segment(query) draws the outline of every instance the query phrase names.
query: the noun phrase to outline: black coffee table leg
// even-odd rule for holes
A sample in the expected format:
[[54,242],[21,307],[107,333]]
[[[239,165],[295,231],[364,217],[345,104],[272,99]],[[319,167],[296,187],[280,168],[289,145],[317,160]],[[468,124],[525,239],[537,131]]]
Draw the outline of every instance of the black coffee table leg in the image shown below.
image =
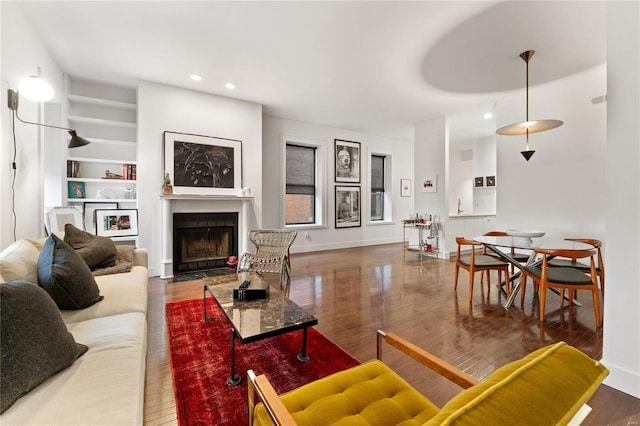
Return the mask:
[[234,386],[238,385],[241,381],[241,377],[235,374],[235,340],[236,334],[234,329],[232,327],[231,332],[231,376],[225,382],[230,386]]
[[297,355],[297,359],[301,362],[305,363],[309,361],[310,358],[306,351],[307,333],[307,328],[306,326],[303,330],[302,351],[301,353]]
[[207,301],[206,303],[207,294],[206,296],[207,290],[208,288],[206,284],[203,287],[203,308],[204,312],[203,319],[204,321],[208,321],[212,320],[212,317],[211,316],[207,316]]

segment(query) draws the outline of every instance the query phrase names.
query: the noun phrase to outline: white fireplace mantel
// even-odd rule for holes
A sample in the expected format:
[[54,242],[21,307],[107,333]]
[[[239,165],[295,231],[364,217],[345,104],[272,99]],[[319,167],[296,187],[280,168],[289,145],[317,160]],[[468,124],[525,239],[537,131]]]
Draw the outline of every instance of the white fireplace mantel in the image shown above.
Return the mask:
[[248,238],[249,210],[255,198],[248,196],[226,196],[204,195],[173,194],[160,196],[162,203],[162,254],[160,278],[173,278],[173,213],[224,212],[239,212],[238,229],[238,254],[248,250]]

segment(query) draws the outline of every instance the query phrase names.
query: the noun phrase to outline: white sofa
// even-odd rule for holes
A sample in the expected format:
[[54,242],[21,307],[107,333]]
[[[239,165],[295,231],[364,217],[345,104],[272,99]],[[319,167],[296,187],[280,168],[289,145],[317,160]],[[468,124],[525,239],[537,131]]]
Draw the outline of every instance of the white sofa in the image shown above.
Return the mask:
[[[133,267],[127,272],[95,277],[103,300],[85,309],[61,311],[62,318],[77,342],[88,346],[89,350],[70,366],[54,375],[30,391],[0,416],[0,424],[5,426],[14,425],[139,425],[143,423],[145,370],[147,342],[147,252],[143,249],[135,249],[133,257]],[[18,240],[0,253],[0,282],[19,279],[37,280],[37,261],[44,240]]]

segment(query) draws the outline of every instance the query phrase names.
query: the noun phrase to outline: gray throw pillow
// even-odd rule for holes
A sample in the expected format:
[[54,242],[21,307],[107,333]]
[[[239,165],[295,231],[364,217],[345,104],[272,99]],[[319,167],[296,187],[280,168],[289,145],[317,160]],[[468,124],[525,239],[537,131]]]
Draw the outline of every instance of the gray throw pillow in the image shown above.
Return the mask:
[[38,259],[38,283],[51,297],[60,309],[83,309],[103,299],[95,279],[86,263],[74,249],[52,234],[45,243]]
[[94,235],[77,228],[71,224],[66,224],[65,229],[64,242],[71,246],[82,258],[87,264],[91,270],[98,268],[104,268],[114,266],[116,262],[116,245],[110,238]]
[[2,325],[0,343],[1,348],[0,367],[0,413],[4,412],[20,398],[51,376],[67,367],[88,350],[87,346],[75,342],[74,338],[68,330],[55,303],[43,289],[27,281],[14,280],[0,285],[0,321]]

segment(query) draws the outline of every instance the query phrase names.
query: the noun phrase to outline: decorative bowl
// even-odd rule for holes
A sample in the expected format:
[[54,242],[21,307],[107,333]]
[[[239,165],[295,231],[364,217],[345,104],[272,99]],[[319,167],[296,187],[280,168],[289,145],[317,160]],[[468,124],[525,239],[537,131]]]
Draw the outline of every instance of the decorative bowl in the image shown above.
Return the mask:
[[529,238],[536,238],[541,237],[545,235],[544,231],[519,230],[513,229],[509,229],[506,231],[508,235],[516,237]]

